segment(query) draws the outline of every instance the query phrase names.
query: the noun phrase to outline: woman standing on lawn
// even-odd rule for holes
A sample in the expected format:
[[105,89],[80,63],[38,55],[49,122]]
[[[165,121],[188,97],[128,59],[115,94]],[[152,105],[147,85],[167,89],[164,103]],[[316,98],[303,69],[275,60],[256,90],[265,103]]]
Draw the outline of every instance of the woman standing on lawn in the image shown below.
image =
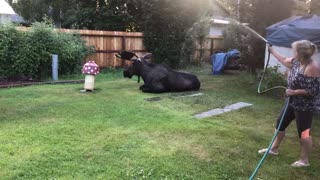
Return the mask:
[[[290,73],[287,80],[288,86],[285,94],[291,98],[286,113],[283,108],[276,122],[276,128],[278,128],[281,118],[284,112],[284,118],[279,130],[279,132],[268,154],[278,155],[278,149],[281,142],[285,135],[285,130],[293,119],[296,119],[296,122],[298,133],[300,140],[300,159],[292,164],[293,167],[302,167],[309,166],[309,158],[308,158],[312,148],[312,139],[310,135],[310,131],[312,122],[313,112],[320,109],[316,103],[319,93],[320,83],[319,79],[320,75],[320,69],[315,61],[310,58],[316,51],[316,45],[307,40],[293,42],[292,46],[294,53],[294,58],[289,58],[285,57],[276,52],[272,47],[269,47],[269,52],[282,64],[290,69]],[[263,154],[268,150],[266,149],[262,149],[257,152]]]

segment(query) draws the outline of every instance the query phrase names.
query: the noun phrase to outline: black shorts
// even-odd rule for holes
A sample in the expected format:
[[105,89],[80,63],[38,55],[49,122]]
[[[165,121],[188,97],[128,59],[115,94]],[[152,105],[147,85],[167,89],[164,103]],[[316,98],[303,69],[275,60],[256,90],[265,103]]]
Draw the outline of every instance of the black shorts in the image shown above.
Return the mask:
[[[302,132],[308,129],[311,129],[313,114],[313,112],[307,111],[300,111],[294,110],[294,108],[290,105],[289,105],[286,112],[285,112],[281,126],[280,125],[279,131],[286,131],[284,130],[288,127],[292,120],[296,119],[296,123],[299,137],[300,139],[301,137]],[[283,115],[285,108],[286,107],[283,107],[280,113],[276,123],[276,128],[278,128],[279,126],[280,121]]]

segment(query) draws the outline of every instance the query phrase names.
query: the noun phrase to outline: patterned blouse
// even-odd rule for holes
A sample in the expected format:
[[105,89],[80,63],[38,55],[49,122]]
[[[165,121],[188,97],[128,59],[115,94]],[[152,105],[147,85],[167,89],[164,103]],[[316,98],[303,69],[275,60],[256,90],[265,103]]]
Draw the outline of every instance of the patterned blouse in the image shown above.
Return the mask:
[[290,73],[288,77],[288,88],[293,90],[300,89],[304,89],[310,95],[308,96],[291,96],[291,100],[290,103],[294,108],[295,110],[302,111],[319,111],[320,109],[320,95],[319,97],[320,91],[320,78],[310,77],[308,77],[304,76],[304,70],[300,71],[300,63],[298,60],[294,59],[292,61],[292,68]]

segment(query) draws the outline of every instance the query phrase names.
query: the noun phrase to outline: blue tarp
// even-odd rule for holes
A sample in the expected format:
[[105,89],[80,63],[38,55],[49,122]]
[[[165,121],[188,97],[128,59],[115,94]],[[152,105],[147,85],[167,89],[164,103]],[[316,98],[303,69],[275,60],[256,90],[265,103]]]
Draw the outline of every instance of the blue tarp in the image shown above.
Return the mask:
[[217,53],[212,55],[211,58],[212,67],[212,71],[214,75],[218,75],[222,73],[225,66],[230,58],[235,57],[240,57],[240,52],[236,49],[232,49],[234,50],[231,50],[226,53]]
[[307,16],[294,16],[290,18],[284,20],[268,27],[266,28],[268,42],[272,44],[273,45],[284,47],[291,47],[291,44],[295,41],[304,39],[309,40],[314,43],[320,48],[320,16],[316,15],[309,15]]

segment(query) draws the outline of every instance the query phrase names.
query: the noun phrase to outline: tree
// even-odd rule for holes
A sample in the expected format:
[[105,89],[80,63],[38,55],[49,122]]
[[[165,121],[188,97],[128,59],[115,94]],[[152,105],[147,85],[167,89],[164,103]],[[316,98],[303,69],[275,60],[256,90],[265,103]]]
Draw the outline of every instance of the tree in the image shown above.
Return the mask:
[[14,9],[27,20],[32,23],[33,22],[42,21],[44,16],[51,18],[56,26],[64,28],[90,29],[97,30],[109,30],[130,31],[135,30],[132,22],[134,22],[133,18],[128,13],[128,9],[127,4],[128,0],[94,0],[96,1],[88,0],[54,0],[56,1],[48,0],[24,0],[22,1],[18,1],[18,3],[13,4]]
[[[250,22],[249,20],[250,26],[250,27],[254,29],[256,32],[264,37],[266,37],[266,27],[290,17],[293,8],[293,4],[294,4],[293,0],[283,0],[279,1],[269,0],[253,0],[252,7],[254,7],[253,10],[253,17]],[[250,61],[252,66],[255,67],[263,67],[264,61],[265,42],[264,42],[259,39],[255,38],[251,43],[254,43],[253,48],[254,56],[250,56],[252,57],[247,61]]]
[[[234,12],[232,12],[233,18],[239,20],[237,21],[248,23],[250,28],[257,32],[260,36],[266,37],[266,27],[280,21],[285,19],[291,16],[292,11],[294,3],[294,0],[283,0],[279,1],[271,0],[251,0],[231,1],[229,0],[224,2],[224,5],[228,5],[229,9]],[[246,30],[240,26],[231,26],[232,31],[229,30],[226,35],[230,34],[231,37],[225,37],[225,39],[229,41],[235,40],[238,42],[231,42],[225,43],[233,45],[233,46],[229,48],[236,48],[240,50],[242,55],[241,61],[254,69],[258,67],[263,67],[263,63],[265,47],[265,42],[252,33]],[[239,17],[236,12],[239,8]],[[239,2],[241,4],[236,4]]]
[[200,16],[204,12],[208,12],[205,7],[208,3],[208,1],[195,2],[192,0],[151,0],[147,1],[143,0],[131,0],[130,3],[131,8],[130,11],[139,11],[133,17],[135,20],[142,19],[137,23],[144,33],[144,44],[148,50],[154,54],[155,62],[163,62],[173,67],[177,67],[181,60],[181,49],[188,30],[192,25]]

